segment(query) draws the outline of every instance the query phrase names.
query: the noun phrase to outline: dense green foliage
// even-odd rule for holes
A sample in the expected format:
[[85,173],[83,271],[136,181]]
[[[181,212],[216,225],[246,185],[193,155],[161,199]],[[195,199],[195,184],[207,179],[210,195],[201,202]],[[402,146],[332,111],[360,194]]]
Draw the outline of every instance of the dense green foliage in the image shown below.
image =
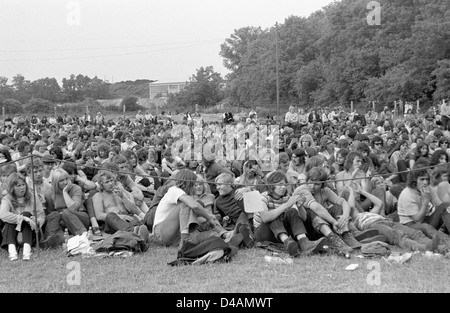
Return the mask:
[[0,103],[9,109],[9,113],[20,113],[20,108],[13,112],[9,108],[13,102],[18,105],[27,104],[34,98],[45,100],[53,103],[79,103],[91,99],[101,100],[108,99],[126,98],[127,96],[148,97],[149,87],[150,80],[141,80],[121,82],[111,84],[96,77],[92,78],[80,74],[76,76],[73,74],[68,78],[63,78],[61,86],[58,83],[55,78],[44,78],[33,81],[26,80],[23,75],[19,74],[13,77],[11,84],[8,84],[8,79],[5,77],[0,77]]
[[344,104],[377,101],[378,105],[391,104],[396,100],[434,102],[450,97],[450,2],[446,0],[390,0],[378,1],[381,5],[380,25],[369,25],[368,18],[374,11],[367,0],[342,0],[331,4],[307,17],[290,16],[281,24],[265,30],[253,27],[247,27],[236,30],[222,45],[220,54],[224,59],[224,64],[230,71],[227,93],[234,103],[259,104],[275,103],[276,99],[276,39],[278,34],[280,100],[284,103],[295,103],[312,106]]
[[191,77],[188,85],[181,91],[178,94],[169,96],[168,104],[194,111],[197,103],[201,107],[210,107],[215,105],[223,99],[224,97],[223,87],[224,81],[220,74],[214,71],[213,66],[207,66],[206,68],[202,67]]

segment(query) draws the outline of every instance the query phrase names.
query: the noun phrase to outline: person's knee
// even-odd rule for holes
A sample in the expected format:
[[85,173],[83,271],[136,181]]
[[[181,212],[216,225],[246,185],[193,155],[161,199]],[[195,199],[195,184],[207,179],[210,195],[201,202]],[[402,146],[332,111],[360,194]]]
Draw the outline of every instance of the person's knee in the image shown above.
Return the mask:
[[294,208],[290,207],[292,208],[287,209],[285,212],[286,217],[291,218],[295,218],[297,216],[298,218],[298,211]]
[[119,216],[116,213],[112,212],[108,213],[107,214],[105,217],[105,224],[109,224],[112,220],[116,219]]
[[31,217],[32,216],[31,212],[24,212],[21,214],[25,217]]

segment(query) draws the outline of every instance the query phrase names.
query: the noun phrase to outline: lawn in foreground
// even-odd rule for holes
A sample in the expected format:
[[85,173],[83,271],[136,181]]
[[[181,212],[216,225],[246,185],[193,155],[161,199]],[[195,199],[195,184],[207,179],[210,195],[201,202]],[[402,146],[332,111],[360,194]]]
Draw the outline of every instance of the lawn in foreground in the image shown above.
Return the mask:
[[[80,256],[72,257],[65,256],[62,250],[54,250],[40,251],[40,257],[35,253],[31,262],[18,261],[14,262],[9,261],[5,250],[0,251],[0,293],[33,293],[37,292],[52,293],[78,292],[85,293],[140,293],[144,292],[155,293],[300,293],[305,292],[342,293],[392,292],[396,293],[423,292],[450,292],[450,286],[447,282],[450,268],[450,260],[443,257],[436,259],[429,259],[421,253],[415,253],[407,264],[391,264],[381,258],[373,259],[359,259],[353,255],[349,260],[335,255],[319,255],[294,259],[294,264],[290,265],[266,263],[263,257],[271,252],[260,248],[248,250],[240,250],[230,263],[172,267],[166,264],[176,258],[176,248],[168,248],[151,245],[147,252],[126,258],[85,259]],[[348,265],[357,263],[359,267],[353,271],[344,270]]]

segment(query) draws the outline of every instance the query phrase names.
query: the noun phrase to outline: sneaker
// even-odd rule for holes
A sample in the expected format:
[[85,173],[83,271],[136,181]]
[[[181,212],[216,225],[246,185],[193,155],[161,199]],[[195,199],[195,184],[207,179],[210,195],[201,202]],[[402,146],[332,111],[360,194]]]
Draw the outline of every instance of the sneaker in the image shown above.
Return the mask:
[[14,244],[10,244],[8,245],[9,259],[10,261],[14,261],[18,260],[18,255],[16,246]]
[[299,255],[298,244],[291,238],[289,238],[284,241],[284,246],[285,248],[288,252],[290,256],[297,256]]
[[353,249],[344,242],[338,235],[334,233],[330,233],[327,237],[329,242],[330,247],[339,251],[340,252],[349,253],[353,251]]
[[243,244],[248,248],[253,248],[254,246],[254,241],[250,235],[250,230],[244,225],[243,225],[239,227],[239,233],[243,235]]
[[365,239],[368,238],[373,237],[379,234],[379,231],[376,229],[366,229],[368,230],[360,231],[355,231],[353,234],[353,235],[356,240],[360,242],[360,241]]
[[150,234],[146,225],[140,225],[138,231],[138,235],[143,239],[146,244],[148,240]]
[[11,253],[9,255],[9,259],[10,261],[14,261],[18,260],[18,255],[16,252],[15,254]]
[[32,253],[30,252],[28,253],[24,253],[23,256],[23,260],[25,261],[29,261],[31,258]]
[[342,234],[342,238],[345,243],[350,247],[354,249],[356,249],[361,248],[362,244],[354,238],[352,234],[350,232],[346,232]]
[[315,241],[311,241],[307,238],[303,238],[299,240],[298,244],[301,250],[303,255],[308,255],[312,254],[317,253],[324,250],[326,245],[328,244],[328,242],[327,238],[323,237]]
[[31,258],[32,253],[31,252],[31,246],[28,244],[24,244],[23,251],[23,260],[25,261],[29,261]]

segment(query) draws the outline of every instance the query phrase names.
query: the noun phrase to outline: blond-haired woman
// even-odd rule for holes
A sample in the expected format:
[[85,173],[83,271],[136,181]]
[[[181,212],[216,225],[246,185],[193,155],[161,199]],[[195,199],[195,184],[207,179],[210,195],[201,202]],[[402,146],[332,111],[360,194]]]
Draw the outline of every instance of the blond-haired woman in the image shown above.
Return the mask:
[[80,235],[86,232],[90,224],[89,216],[83,204],[84,200],[83,192],[80,186],[72,183],[69,175],[64,169],[56,169],[52,174],[52,188],[45,193],[47,216],[47,221],[45,229],[46,241],[49,247],[59,246],[63,240],[63,227],[68,229],[69,233],[73,235]]
[[[12,262],[18,259],[17,247],[20,243],[17,238],[22,236],[23,250],[23,260],[30,260],[31,256],[31,246],[33,238],[33,232],[37,227],[41,227],[45,221],[45,215],[40,201],[35,201],[23,175],[19,173],[13,173],[7,177],[6,186],[7,195],[2,199],[0,207],[0,218],[5,224],[2,231],[3,240],[0,246],[4,247],[8,246],[9,258]],[[37,226],[36,223],[36,218],[34,214],[35,210],[37,218]],[[36,209],[34,207],[36,203]]]

